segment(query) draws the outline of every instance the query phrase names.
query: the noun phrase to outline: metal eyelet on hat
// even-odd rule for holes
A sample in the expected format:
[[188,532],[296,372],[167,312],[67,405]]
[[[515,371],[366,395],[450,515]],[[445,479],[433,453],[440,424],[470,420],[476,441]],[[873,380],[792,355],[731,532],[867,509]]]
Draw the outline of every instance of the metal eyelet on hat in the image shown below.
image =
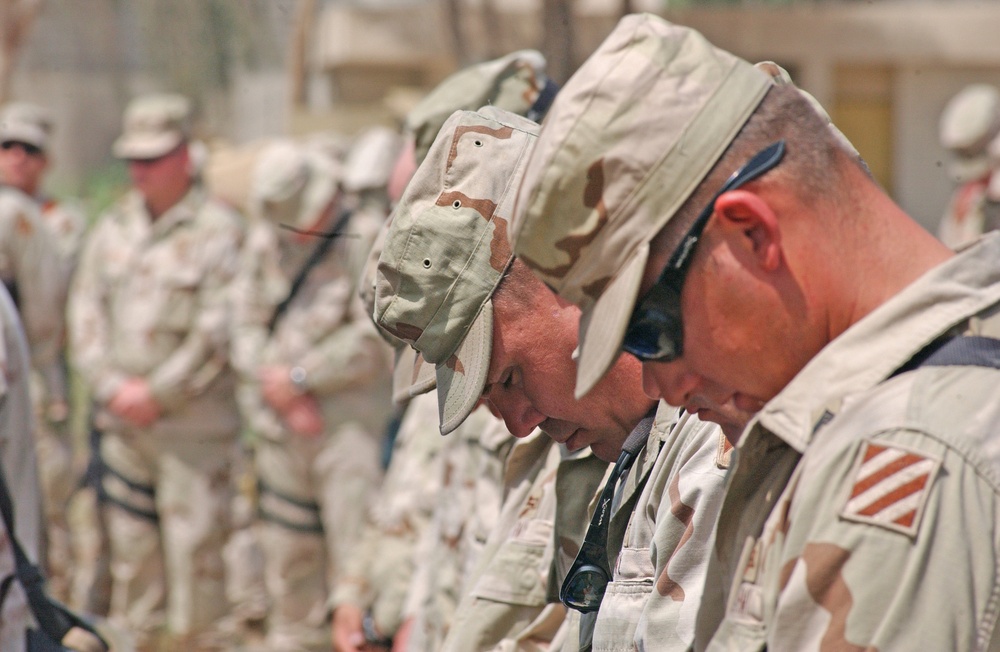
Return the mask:
[[423,267],[429,269],[431,266],[431,261],[428,257],[423,260]]
[[481,139],[477,139],[473,141],[474,146],[478,147],[482,147],[484,144],[484,140],[483,142]]
[[461,201],[456,199],[453,203],[452,205],[454,209],[458,209],[462,207]]

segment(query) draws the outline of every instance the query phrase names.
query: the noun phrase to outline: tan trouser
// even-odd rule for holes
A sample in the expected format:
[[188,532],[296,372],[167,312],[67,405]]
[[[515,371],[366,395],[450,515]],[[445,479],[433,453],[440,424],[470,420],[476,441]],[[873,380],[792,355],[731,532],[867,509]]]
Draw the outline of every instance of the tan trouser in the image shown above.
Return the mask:
[[271,603],[266,649],[276,652],[295,650],[329,650],[330,643],[325,602],[340,571],[341,561],[358,536],[371,498],[381,477],[379,434],[368,433],[355,426],[345,426],[331,436],[313,438],[294,436],[283,442],[260,440],[257,451],[257,471],[262,484],[260,497],[261,515],[260,532],[265,558],[265,576]]
[[186,636],[208,631],[228,610],[222,549],[228,535],[231,486],[229,476],[235,437],[198,440],[105,432],[100,449],[108,469],[102,481],[111,503],[106,507],[112,554],[112,594],[110,620],[135,632],[139,641],[164,624],[171,635]]
[[64,602],[69,601],[72,579],[72,557],[71,532],[67,515],[68,505],[77,477],[72,468],[72,450],[68,437],[40,419],[36,422],[35,434],[36,452],[46,526],[46,556],[47,588],[52,596]]

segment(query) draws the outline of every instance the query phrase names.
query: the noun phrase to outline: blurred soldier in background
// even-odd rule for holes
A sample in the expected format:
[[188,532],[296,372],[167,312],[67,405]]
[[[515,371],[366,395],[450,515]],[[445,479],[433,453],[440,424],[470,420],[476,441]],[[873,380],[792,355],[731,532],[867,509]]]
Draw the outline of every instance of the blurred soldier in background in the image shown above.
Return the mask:
[[[32,395],[34,405],[40,476],[43,488],[48,544],[47,564],[50,590],[53,596],[82,608],[88,606],[79,599],[88,592],[83,586],[71,596],[71,583],[75,583],[74,557],[67,514],[70,497],[74,488],[76,475],[71,469],[74,456],[74,443],[69,432],[69,395],[64,350],[62,346],[57,360],[44,370],[44,376],[34,373]],[[0,112],[0,181],[32,197],[39,207],[41,218],[55,242],[63,263],[62,293],[66,292],[76,261],[86,224],[82,210],[68,203],[58,201],[42,193],[44,177],[51,164],[49,153],[53,121],[48,111],[33,104],[19,102],[6,105]],[[88,573],[93,576],[93,560],[89,560]],[[95,533],[87,532],[83,535],[93,537]]]
[[43,107],[24,102],[6,104],[0,111],[0,180],[3,184],[12,186],[34,198],[40,204],[43,221],[55,235],[60,251],[66,263],[66,274],[72,274],[86,228],[86,221],[81,207],[69,202],[58,200],[45,193],[44,180],[52,164],[50,147],[54,124],[51,113]]
[[948,167],[949,175],[957,186],[950,199],[945,213],[939,225],[938,236],[948,247],[957,248],[974,240],[985,232],[1000,228],[1000,187],[989,188],[1000,162],[989,156],[989,145],[1000,135],[1000,90],[988,84],[974,84],[964,88],[949,100],[940,117],[939,128],[940,143],[953,157]]
[[[553,443],[539,434],[516,445],[504,425],[481,408],[473,412],[446,441],[437,456],[441,490],[431,519],[417,547],[414,576],[403,614],[404,622],[393,640],[394,650],[440,650],[444,644],[456,649],[478,649],[516,640],[521,634],[527,640],[544,640],[552,631],[528,626],[535,616],[549,628],[561,620],[562,608],[545,609],[544,585],[552,548],[543,544],[538,554],[516,555],[524,537],[510,536],[513,522],[535,524],[525,529],[537,532],[552,528],[554,501],[541,499],[551,489],[561,456],[547,454]],[[555,86],[544,75],[544,58],[535,51],[521,51],[453,74],[408,113],[406,120],[408,144],[398,159],[390,184],[392,191],[400,195],[418,161],[424,157],[445,120],[457,108],[496,104],[538,117],[550,103]],[[451,631],[460,599],[471,592],[478,567],[495,558],[488,585],[496,573],[536,578],[522,590],[530,592],[529,604],[509,593],[466,598],[478,605],[456,630]],[[421,385],[421,376],[433,377],[434,368],[418,359],[415,369],[411,349],[401,350],[396,374],[405,378],[401,385],[415,384],[423,392],[434,384]],[[441,428],[435,408],[422,395],[411,400],[406,417],[407,428],[422,413],[435,415],[424,427]],[[505,494],[506,526],[497,529]],[[518,460],[505,473],[504,468],[510,454]],[[335,642],[342,616],[335,614]],[[354,615],[355,629],[361,627]],[[445,644],[448,634],[454,642]]]
[[110,619],[135,633],[141,650],[154,645],[154,631],[165,625],[173,649],[212,649],[211,632],[217,620],[227,612],[221,549],[228,533],[231,459],[240,424],[235,398],[235,379],[228,362],[228,286],[236,271],[243,230],[239,215],[208,197],[196,179],[189,149],[191,107],[186,97],[153,93],[132,100],[124,113],[124,131],[114,144],[114,155],[126,161],[134,189],[100,219],[85,245],[71,293],[69,309],[72,361],[87,384],[95,404],[95,423],[104,433],[99,445],[104,467],[102,482],[112,547],[113,590]]
[[[0,364],[5,371],[0,377],[0,462],[2,475],[13,504],[15,535],[32,563],[38,563],[43,549],[42,499],[37,468],[28,380],[29,359],[24,336],[14,305],[5,289],[0,289]],[[16,565],[10,533],[4,522],[0,520],[0,575],[13,581],[0,604],[0,641],[5,652],[25,652],[26,632],[34,622],[24,589],[15,579]]]
[[268,650],[329,650],[327,598],[344,571],[344,557],[359,537],[364,517],[381,475],[381,437],[390,414],[390,354],[367,315],[357,292],[360,271],[384,218],[384,210],[350,206],[339,186],[342,174],[337,161],[292,141],[280,140],[265,147],[256,162],[251,193],[251,224],[234,293],[233,356],[241,375],[241,405],[254,438],[266,583],[271,602],[266,646]]

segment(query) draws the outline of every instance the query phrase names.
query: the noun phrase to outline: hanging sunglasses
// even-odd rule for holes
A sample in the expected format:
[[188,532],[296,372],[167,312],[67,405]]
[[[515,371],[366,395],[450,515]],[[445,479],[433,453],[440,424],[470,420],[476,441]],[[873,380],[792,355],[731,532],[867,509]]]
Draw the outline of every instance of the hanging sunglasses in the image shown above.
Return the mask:
[[607,541],[611,516],[610,511],[617,485],[621,477],[632,465],[645,444],[652,427],[655,412],[643,419],[624,442],[622,451],[603,490],[593,517],[580,550],[560,590],[560,601],[568,607],[584,613],[599,610],[607,585],[613,578],[607,556]]

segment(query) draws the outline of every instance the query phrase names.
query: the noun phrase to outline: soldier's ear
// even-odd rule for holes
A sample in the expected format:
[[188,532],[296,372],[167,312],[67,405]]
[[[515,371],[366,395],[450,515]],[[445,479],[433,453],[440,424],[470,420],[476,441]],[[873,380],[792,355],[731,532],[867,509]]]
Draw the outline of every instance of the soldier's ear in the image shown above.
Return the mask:
[[781,246],[781,232],[776,213],[766,199],[757,193],[742,188],[723,193],[715,202],[715,214],[720,228],[731,236],[735,245],[744,249],[763,271],[772,272],[778,268],[782,261]]

